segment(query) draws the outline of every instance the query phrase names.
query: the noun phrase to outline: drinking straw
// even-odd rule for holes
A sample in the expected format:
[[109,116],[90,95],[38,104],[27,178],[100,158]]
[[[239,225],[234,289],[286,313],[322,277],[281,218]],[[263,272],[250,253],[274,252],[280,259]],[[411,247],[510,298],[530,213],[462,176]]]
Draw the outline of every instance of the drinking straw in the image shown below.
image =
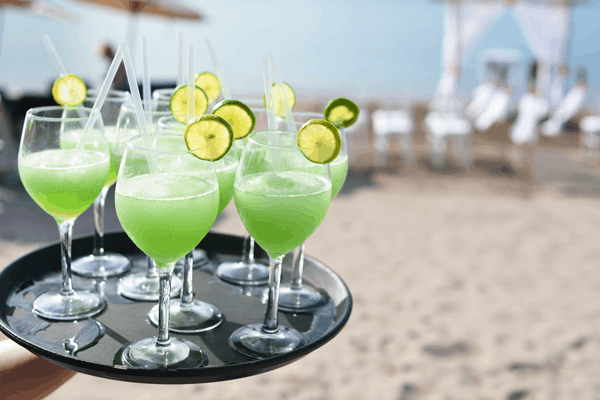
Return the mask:
[[50,37],[46,34],[42,38],[44,44],[47,50],[52,58],[54,62],[56,67],[61,75],[66,75],[67,71],[58,54],[58,53],[55,48],[51,41]]
[[188,75],[187,98],[187,120],[188,122],[195,117],[195,91],[194,68],[194,46],[190,45],[188,49]]
[[75,152],[77,155],[83,148],[86,140],[89,135],[96,120],[100,115],[100,111],[103,105],[109,90],[123,57],[123,51],[121,47],[119,47],[116,52],[103,83],[98,92],[98,95],[94,104],[89,118],[86,123],[82,136],[77,145]]
[[225,82],[224,79],[221,67],[216,56],[216,54],[210,40],[207,37],[206,42],[207,46],[215,68],[218,78],[220,82],[224,98],[227,99],[231,99],[231,96],[228,87]]
[[[132,96],[137,119],[144,142],[147,149],[151,149],[154,147],[150,145],[150,137],[149,137],[147,124],[143,109],[135,72],[128,45],[124,44],[119,47],[122,48],[122,55],[125,66],[126,74],[129,84]],[[146,152],[148,159],[151,173],[154,174],[156,170],[155,160],[152,154]]]
[[281,102],[284,110],[285,115],[285,119],[288,131],[295,132],[296,130],[296,126],[290,106],[284,88],[283,84],[275,58],[272,52],[269,52],[267,56],[270,58],[273,75],[278,90],[279,90]]
[[270,72],[270,64],[268,56],[263,56],[262,60],[263,62],[263,73],[265,89],[266,103],[267,112],[268,124],[269,131],[275,131],[275,116],[273,99],[272,84],[272,80]]
[[147,37],[143,37],[142,42],[142,53],[143,75],[143,87],[144,109],[147,114],[151,111],[151,89],[150,80],[148,59],[147,44]]
[[183,34],[180,30],[179,34],[178,43],[178,53],[179,57],[178,70],[178,75],[177,86],[181,86],[185,83],[184,60]]

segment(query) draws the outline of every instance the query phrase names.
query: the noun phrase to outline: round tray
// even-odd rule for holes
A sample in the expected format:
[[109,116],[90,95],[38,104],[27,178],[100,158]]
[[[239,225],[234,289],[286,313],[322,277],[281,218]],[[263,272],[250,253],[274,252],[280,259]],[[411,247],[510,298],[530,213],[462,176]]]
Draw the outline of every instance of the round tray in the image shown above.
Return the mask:
[[[210,262],[194,270],[193,282],[195,298],[217,305],[225,317],[225,322],[209,332],[194,334],[170,334],[198,344],[209,358],[206,366],[194,369],[166,369],[154,370],[126,368],[115,361],[115,356],[124,345],[143,338],[156,336],[158,330],[148,322],[147,313],[157,303],[131,301],[118,295],[116,287],[119,277],[102,280],[73,276],[75,289],[94,289],[104,294],[108,307],[94,318],[77,322],[52,322],[36,317],[31,311],[31,305],[36,296],[48,290],[60,287],[60,248],[58,243],[41,248],[15,260],[0,272],[0,330],[11,339],[35,354],[66,368],[91,375],[118,380],[145,383],[176,384],[202,383],[234,379],[262,373],[288,364],[308,354],[331,340],[345,325],[351,313],[352,299],[348,288],[338,275],[318,260],[307,256],[304,265],[304,282],[320,289],[328,298],[328,303],[308,313],[294,313],[279,312],[279,323],[296,329],[303,334],[306,344],[290,353],[260,360],[250,359],[234,351],[228,344],[228,338],[235,329],[246,324],[262,322],[264,318],[266,286],[244,287],[230,285],[215,276],[214,272],[220,261],[240,259],[244,238],[210,232],[198,247],[208,251]],[[130,258],[134,265],[132,272],[146,271],[146,258],[123,232],[105,234],[105,246],[108,250],[120,253]],[[89,236],[73,240],[73,259],[90,253],[93,239]],[[290,255],[284,260],[282,282],[288,282],[292,260]],[[268,261],[266,253],[256,245],[255,255],[258,260]]]

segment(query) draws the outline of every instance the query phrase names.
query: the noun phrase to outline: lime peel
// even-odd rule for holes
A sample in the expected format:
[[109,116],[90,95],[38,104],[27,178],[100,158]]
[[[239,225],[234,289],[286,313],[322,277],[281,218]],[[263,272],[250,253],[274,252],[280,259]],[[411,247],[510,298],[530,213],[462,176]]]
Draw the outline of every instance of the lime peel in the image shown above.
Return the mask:
[[[181,85],[175,89],[170,99],[170,111],[176,121],[183,123],[187,123],[187,85]],[[194,115],[197,116],[204,114],[208,108],[208,97],[202,88],[195,86],[195,94],[194,103],[195,107]]]
[[61,106],[77,106],[83,103],[87,96],[87,88],[84,81],[78,76],[74,74],[65,74],[56,79],[52,88],[52,95],[57,104]]
[[352,125],[357,121],[360,111],[358,106],[353,102],[345,98],[338,98],[329,102],[324,109],[324,118],[336,126],[346,128]]
[[184,139],[187,147],[195,157],[207,161],[217,161],[227,154],[232,145],[234,136],[232,128],[226,120],[216,115],[209,114],[197,117],[190,121],[184,132]]
[[341,137],[337,128],[331,123],[327,121],[318,119],[314,119],[307,122],[299,129],[297,137],[297,143],[300,150],[305,157],[312,162],[319,164],[327,164],[332,162],[340,154],[342,142]]

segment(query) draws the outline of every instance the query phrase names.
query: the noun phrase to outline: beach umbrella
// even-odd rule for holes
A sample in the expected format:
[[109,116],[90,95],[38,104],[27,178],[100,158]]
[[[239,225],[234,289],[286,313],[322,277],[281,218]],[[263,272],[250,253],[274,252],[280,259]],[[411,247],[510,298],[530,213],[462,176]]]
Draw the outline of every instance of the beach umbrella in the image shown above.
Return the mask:
[[205,19],[203,15],[192,9],[187,7],[176,1],[171,0],[167,1],[161,0],[132,1],[126,0],[76,0],[85,3],[92,3],[130,12],[136,15],[143,14],[149,16],[153,16],[167,18],[184,20],[200,22]]
[[0,11],[6,9],[13,8],[29,12],[39,16],[57,20],[71,22],[75,20],[75,16],[66,10],[41,1],[19,0],[0,0]]

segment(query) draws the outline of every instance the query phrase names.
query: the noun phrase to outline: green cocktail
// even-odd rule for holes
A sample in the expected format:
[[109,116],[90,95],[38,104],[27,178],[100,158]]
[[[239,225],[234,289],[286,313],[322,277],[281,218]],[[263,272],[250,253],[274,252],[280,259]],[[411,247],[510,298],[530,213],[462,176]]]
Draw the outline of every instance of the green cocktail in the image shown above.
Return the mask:
[[115,204],[118,217],[126,233],[140,249],[154,260],[159,268],[169,267],[196,246],[209,231],[216,218],[218,207],[218,188],[216,184],[198,176],[175,173],[160,173],[153,175],[140,175],[118,181],[115,196]]
[[348,155],[346,154],[340,153],[336,159],[330,164],[331,177],[332,185],[332,199],[337,195],[343,186],[347,176],[348,172]]
[[243,222],[248,231],[263,248],[272,255],[279,254],[285,254],[298,246],[314,232],[323,219],[327,211],[331,196],[331,184],[325,179],[317,175],[296,171],[285,171],[283,172],[266,172],[246,176],[235,184],[234,195],[236,207]]
[[234,189],[234,182],[238,160],[233,156],[232,158],[224,158],[218,162],[215,166],[219,189],[219,199],[220,197],[218,213],[219,214],[225,209],[233,197]]
[[91,205],[106,182],[110,165],[109,157],[101,152],[90,150],[83,150],[75,157],[75,150],[52,149],[35,153],[24,156],[19,159],[19,171],[24,187],[36,203],[44,210],[60,222],[72,219],[80,215]]

